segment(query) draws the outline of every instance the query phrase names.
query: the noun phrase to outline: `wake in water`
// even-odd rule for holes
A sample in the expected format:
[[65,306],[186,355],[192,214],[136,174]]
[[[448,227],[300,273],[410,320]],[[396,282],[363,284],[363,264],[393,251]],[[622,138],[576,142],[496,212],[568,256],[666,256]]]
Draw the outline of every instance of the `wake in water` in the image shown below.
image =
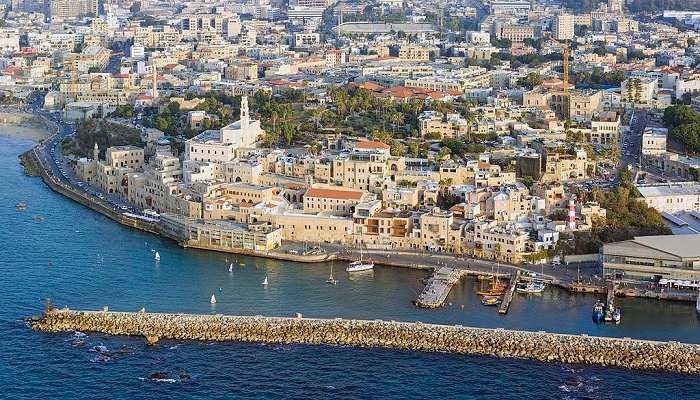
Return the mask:
[[188,373],[184,372],[177,373],[172,375],[167,372],[155,372],[146,377],[139,377],[138,379],[142,381],[148,381],[162,383],[178,383],[191,380],[192,376]]

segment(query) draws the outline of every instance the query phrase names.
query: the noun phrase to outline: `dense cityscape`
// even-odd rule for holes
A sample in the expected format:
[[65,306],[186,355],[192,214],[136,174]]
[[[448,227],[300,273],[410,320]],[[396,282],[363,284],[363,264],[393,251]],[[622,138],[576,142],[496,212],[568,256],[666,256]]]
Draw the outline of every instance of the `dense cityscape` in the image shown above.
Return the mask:
[[[252,1],[10,0],[0,4],[0,135],[13,141],[0,144],[18,155],[27,175],[40,177],[48,189],[105,217],[127,235],[147,235],[149,265],[164,268],[192,250],[212,255],[231,275],[251,264],[269,265],[252,285],[273,288],[277,279],[269,266],[309,265],[329,276],[320,283],[329,289],[394,267],[397,275],[426,271],[409,304],[412,311],[466,310],[461,293],[467,285],[480,310],[494,310],[492,318],[509,318],[509,308],[548,291],[585,300],[587,322],[608,329],[625,326],[627,305],[637,326],[636,306],[652,299],[689,312],[673,317],[673,323],[696,323],[700,308],[700,41],[700,2],[653,0],[470,0],[426,2],[387,0],[256,0]],[[48,298],[43,316],[32,321],[35,330],[113,333],[141,336],[153,347],[163,339],[374,346],[524,358],[535,360],[688,373],[700,372],[700,337],[682,337],[690,350],[664,347],[640,350],[624,342],[601,346],[576,332],[540,352],[532,326],[505,325],[521,335],[482,344],[480,332],[455,334],[454,345],[421,341],[424,326],[396,327],[390,313],[369,317],[392,320],[385,325],[319,325],[298,312],[283,320],[230,321],[217,328],[222,336],[170,330],[169,323],[189,331],[221,321],[204,316],[164,322],[144,310],[127,321],[120,314],[56,311]],[[50,225],[52,214],[36,214],[34,200],[20,191],[9,206],[16,215],[32,215],[33,224]],[[214,284],[192,301],[212,307],[210,314],[220,315],[227,292]],[[599,356],[566,353],[572,345],[608,349]],[[157,372],[146,381],[190,380],[189,373],[175,377]],[[312,338],[293,330],[303,323],[318,334]],[[105,298],[84,308],[95,311],[112,300]],[[529,345],[528,350],[508,347],[514,338]],[[642,327],[637,334],[625,334],[636,339],[649,338]],[[496,319],[477,328],[501,328]],[[241,330],[258,325],[256,333],[242,336]],[[613,329],[593,335],[621,337]],[[459,321],[430,321],[462,328]],[[653,339],[679,340],[671,333]],[[223,309],[248,316],[246,309]],[[653,360],[635,354],[657,354]],[[49,298],[53,291],[32,295]],[[182,312],[177,306],[162,312]]]

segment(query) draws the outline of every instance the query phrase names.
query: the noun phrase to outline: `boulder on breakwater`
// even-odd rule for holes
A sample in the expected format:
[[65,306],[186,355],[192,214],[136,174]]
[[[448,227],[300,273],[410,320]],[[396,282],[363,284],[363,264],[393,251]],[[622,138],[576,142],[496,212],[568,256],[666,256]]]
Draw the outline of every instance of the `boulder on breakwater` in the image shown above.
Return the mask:
[[163,339],[311,344],[393,348],[420,351],[440,351],[468,354],[526,358],[540,361],[611,366],[638,369],[661,370],[680,373],[700,373],[700,345],[639,340],[494,329],[374,320],[319,319],[269,317],[90,311],[64,310],[49,310],[39,319],[31,321],[32,328],[39,331],[54,332],[73,330],[98,332],[115,335],[129,335]]

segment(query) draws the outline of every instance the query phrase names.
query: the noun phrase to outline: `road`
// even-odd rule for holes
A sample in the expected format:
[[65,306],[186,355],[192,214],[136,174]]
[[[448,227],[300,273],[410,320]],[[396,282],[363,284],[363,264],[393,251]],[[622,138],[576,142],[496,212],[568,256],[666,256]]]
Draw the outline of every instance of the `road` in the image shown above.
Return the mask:
[[[567,283],[573,283],[578,281],[597,284],[604,284],[600,279],[602,270],[599,265],[592,263],[572,264],[568,266],[564,265],[541,264],[535,265],[529,264],[517,265],[504,264],[493,261],[470,258],[468,256],[460,257],[449,254],[437,254],[421,252],[390,250],[376,250],[364,249],[363,256],[377,263],[396,264],[407,266],[427,266],[431,267],[440,266],[448,266],[453,268],[464,269],[486,273],[495,273],[510,274],[519,271],[542,276],[549,279],[555,279]],[[359,250],[344,246],[329,244],[322,244],[321,247],[328,252],[337,252],[341,255],[359,259]]]
[[35,93],[29,97],[27,104],[20,108],[20,111],[31,113],[43,118],[55,126],[56,132],[53,136],[41,142],[35,149],[37,154],[49,175],[53,176],[56,181],[88,196],[94,201],[110,207],[116,211],[130,212],[139,215],[144,215],[141,210],[121,199],[117,193],[104,193],[98,188],[80,180],[76,177],[70,160],[62,153],[61,144],[65,139],[72,137],[75,133],[74,127],[61,119],[60,114],[48,112],[42,109],[43,99],[43,94]]

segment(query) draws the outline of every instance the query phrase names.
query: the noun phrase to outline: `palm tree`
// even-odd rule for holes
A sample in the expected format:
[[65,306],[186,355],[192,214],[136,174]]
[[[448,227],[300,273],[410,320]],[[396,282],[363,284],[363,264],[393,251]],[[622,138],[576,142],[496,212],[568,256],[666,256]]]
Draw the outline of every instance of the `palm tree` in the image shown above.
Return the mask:
[[395,136],[396,129],[397,125],[401,124],[404,122],[405,118],[404,114],[399,112],[393,112],[389,117],[390,120],[392,124],[392,128],[394,136]]
[[320,129],[323,118],[324,115],[330,111],[326,108],[324,107],[320,107],[316,109],[315,109],[312,114],[311,121],[315,123],[317,131],[319,129]]

